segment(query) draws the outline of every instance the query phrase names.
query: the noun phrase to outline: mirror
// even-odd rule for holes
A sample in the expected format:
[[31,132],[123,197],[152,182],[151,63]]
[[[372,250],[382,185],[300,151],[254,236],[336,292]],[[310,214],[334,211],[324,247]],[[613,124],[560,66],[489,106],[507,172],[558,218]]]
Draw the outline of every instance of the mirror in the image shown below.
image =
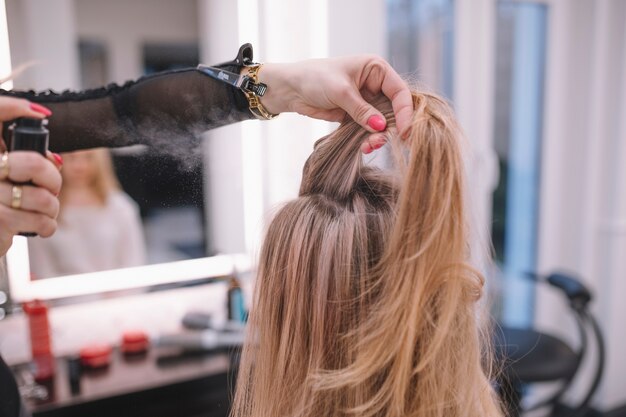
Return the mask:
[[[199,258],[214,254],[206,227],[206,176],[201,145],[182,147],[176,155],[141,146],[111,151],[97,150],[64,154],[64,185],[60,196],[61,208],[58,231],[49,239],[29,238],[30,274],[32,280]],[[198,4],[196,0],[165,1],[161,0],[116,0],[108,1],[80,0],[71,2],[55,2],[55,14],[65,11],[69,29],[65,35],[70,37],[75,50],[65,51],[77,64],[78,70],[70,84],[61,88],[97,88],[113,82],[120,84],[143,75],[165,70],[196,66],[200,60],[199,41]],[[13,67],[33,61],[33,67],[14,79],[16,89],[43,89],[37,82],[35,71],[46,65],[32,40],[50,36],[37,24],[45,12],[27,2],[10,0],[6,2]],[[51,39],[47,48],[57,48]]]
[[[149,72],[188,64],[192,59],[214,64],[232,59],[241,44],[249,42],[255,46],[255,58],[261,62],[290,62],[302,59],[363,53],[385,54],[384,20],[379,13],[360,13],[357,20],[363,23],[345,32],[345,21],[355,21],[354,12],[362,9],[356,1],[332,7],[325,1],[283,2],[273,13],[261,13],[256,1],[221,2],[210,0],[107,0],[57,0],[45,2],[33,0],[5,0],[9,25],[12,67],[35,60],[34,65],[14,79],[14,89],[54,90],[79,89],[112,81],[120,84]],[[154,276],[178,283],[183,268],[170,267],[212,258],[192,258],[216,254],[257,253],[264,224],[276,206],[297,195],[302,167],[316,140],[334,128],[333,124],[291,114],[284,114],[272,122],[246,121],[211,131],[199,146],[184,146],[174,154],[137,147],[115,150],[112,154],[112,164],[121,187],[133,200],[142,220],[148,265],[31,281],[28,265],[16,265],[27,260],[27,248],[8,260],[10,270],[15,263],[19,273],[8,273],[17,301],[34,296],[50,299],[45,292],[49,290],[58,298],[74,294],[74,285],[92,285],[82,293],[115,290],[112,286],[105,288],[104,280],[138,287],[136,283],[119,283],[117,277]],[[133,186],[130,181],[140,176],[144,178]],[[168,271],[169,277],[161,276],[159,271]],[[177,209],[180,215],[168,216]]]

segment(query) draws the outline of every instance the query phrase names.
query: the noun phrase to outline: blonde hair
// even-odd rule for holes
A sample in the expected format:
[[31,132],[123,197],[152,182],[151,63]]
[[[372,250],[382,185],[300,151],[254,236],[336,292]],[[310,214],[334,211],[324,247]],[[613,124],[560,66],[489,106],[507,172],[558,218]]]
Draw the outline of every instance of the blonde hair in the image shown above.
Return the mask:
[[[100,204],[104,205],[111,192],[121,189],[120,185],[116,176],[113,166],[111,155],[109,150],[105,148],[97,148],[93,149],[78,151],[90,155],[94,166],[94,175],[90,182],[90,186],[98,198]],[[62,207],[66,201],[63,186],[59,195],[59,199]],[[63,174],[63,170],[60,172]]]
[[[434,95],[413,92],[414,114],[408,139],[403,143],[395,137],[388,138],[396,154],[397,175],[364,164],[359,149],[368,133],[353,121],[344,122],[334,133],[318,141],[305,166],[299,197],[285,205],[270,223],[260,255],[254,300],[236,387],[232,417],[316,416],[457,417],[481,417],[502,416],[502,411],[490,383],[488,338],[483,334],[484,324],[479,318],[478,300],[482,293],[484,277],[469,264],[469,233],[465,213],[462,157],[460,149],[461,131],[447,102]],[[377,102],[391,128],[395,125],[389,101]]]

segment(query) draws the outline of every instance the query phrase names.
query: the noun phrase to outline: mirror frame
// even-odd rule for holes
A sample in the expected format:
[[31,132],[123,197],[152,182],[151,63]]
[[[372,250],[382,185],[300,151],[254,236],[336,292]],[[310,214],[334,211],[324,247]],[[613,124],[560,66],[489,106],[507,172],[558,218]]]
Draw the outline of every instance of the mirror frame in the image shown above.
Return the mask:
[[245,254],[223,255],[165,263],[79,274],[55,277],[31,281],[27,241],[25,237],[16,236],[11,247],[6,256],[7,266],[7,276],[9,283],[11,301],[16,304],[36,299],[43,300],[56,300],[79,296],[150,287],[167,284],[183,284],[198,280],[215,279],[230,276],[236,273],[246,272],[250,270],[250,258]]

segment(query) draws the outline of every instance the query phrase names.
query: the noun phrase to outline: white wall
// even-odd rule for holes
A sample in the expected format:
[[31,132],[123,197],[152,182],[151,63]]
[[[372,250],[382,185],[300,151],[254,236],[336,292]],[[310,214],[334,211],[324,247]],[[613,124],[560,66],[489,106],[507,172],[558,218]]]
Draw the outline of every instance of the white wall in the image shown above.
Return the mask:
[[107,47],[111,82],[122,82],[136,78],[143,74],[142,47],[145,43],[192,43],[198,41],[198,24],[196,0],[135,0],[131,1],[119,0],[75,0],[76,34],[80,39],[92,40],[104,42]]
[[482,261],[488,247],[491,218],[491,196],[498,180],[497,158],[493,145],[495,82],[495,0],[457,0],[455,4],[454,19],[454,107],[469,144],[465,162],[468,175],[468,194],[471,219],[475,223],[472,253],[477,263]]
[[80,85],[78,66],[78,40],[83,39],[102,42],[107,46],[110,81],[122,82],[142,76],[143,68],[141,48],[146,43],[189,43],[198,41],[198,23],[195,0],[135,0],[131,1],[117,0],[98,1],[94,0],[6,0],[13,67],[33,61],[36,65],[17,78],[15,84],[16,88],[51,89],[60,90],[70,88],[77,89]]
[[[241,124],[236,124],[205,133],[205,165],[207,176],[205,180],[205,203],[209,241],[213,250],[219,253],[240,253],[245,251],[245,234],[243,208],[243,173]],[[224,2],[219,0],[198,0],[198,15],[200,39],[200,60],[209,65],[234,59],[239,47],[237,1]]]
[[73,0],[7,0],[6,2],[12,63],[14,68],[25,63],[34,63],[35,65],[14,81],[15,88],[52,89],[60,91],[65,89],[78,87],[78,59],[75,41],[76,31]]
[[[626,3],[620,0],[583,0],[575,2],[551,1],[548,70],[546,82],[546,103],[540,217],[539,269],[546,272],[556,269],[566,269],[579,274],[594,293],[593,310],[597,315],[607,340],[607,360],[604,379],[595,405],[605,410],[625,403],[626,362],[622,353],[626,351],[626,304],[623,299],[626,294],[626,206],[626,175],[624,171],[626,96]],[[564,302],[546,289],[539,291],[537,306],[537,326],[572,342],[576,332]],[[587,383],[577,385],[575,392],[579,394],[587,387],[593,366],[587,362],[581,379]]]

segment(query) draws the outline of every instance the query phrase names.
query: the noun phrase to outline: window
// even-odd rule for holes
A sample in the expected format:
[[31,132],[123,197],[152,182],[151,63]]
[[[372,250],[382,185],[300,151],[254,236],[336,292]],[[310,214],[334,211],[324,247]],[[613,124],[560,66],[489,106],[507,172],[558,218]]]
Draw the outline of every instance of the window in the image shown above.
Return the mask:
[[453,44],[454,4],[452,0],[388,0],[387,4],[388,14],[388,28],[389,61],[398,72],[408,75],[410,81],[416,81],[447,97],[452,99],[453,80]]
[[547,6],[538,4],[500,1],[497,6],[496,65],[494,146],[499,160],[500,172],[499,183],[493,195],[493,211],[492,238],[504,279],[503,321],[509,325],[525,326],[531,324],[534,305],[534,286],[523,276],[536,269],[539,190],[542,135],[546,32],[547,22]]

